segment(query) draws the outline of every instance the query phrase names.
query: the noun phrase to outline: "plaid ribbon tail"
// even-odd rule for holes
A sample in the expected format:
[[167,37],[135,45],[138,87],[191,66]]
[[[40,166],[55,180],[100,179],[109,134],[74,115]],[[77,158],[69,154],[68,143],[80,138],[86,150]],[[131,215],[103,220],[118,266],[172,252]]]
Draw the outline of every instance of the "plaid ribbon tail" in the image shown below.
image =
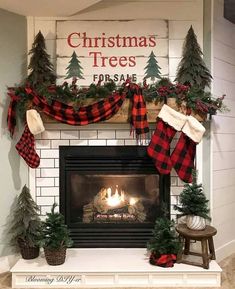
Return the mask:
[[135,133],[137,140],[147,139],[148,137],[149,131],[149,127],[147,119],[147,111],[145,102],[144,98],[142,94],[135,94],[133,95],[132,104],[132,108],[130,124],[131,124],[131,134],[135,129]]
[[7,126],[10,133],[10,136],[13,137],[16,125],[16,110],[17,102],[19,99],[12,90],[9,90],[8,94],[11,98],[11,100],[8,108],[7,121]]

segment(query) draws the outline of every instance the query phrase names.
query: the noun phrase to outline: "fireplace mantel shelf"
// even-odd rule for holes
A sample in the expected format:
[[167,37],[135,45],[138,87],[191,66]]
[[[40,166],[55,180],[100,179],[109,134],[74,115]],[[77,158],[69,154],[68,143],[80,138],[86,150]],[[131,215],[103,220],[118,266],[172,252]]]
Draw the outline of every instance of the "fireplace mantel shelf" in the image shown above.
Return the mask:
[[220,286],[221,274],[221,269],[215,261],[211,261],[209,270],[198,267],[182,264],[177,264],[172,268],[164,268],[153,266],[148,263],[148,257],[144,248],[138,249],[122,249],[118,248],[112,249],[111,248],[103,249],[91,248],[93,249],[68,249],[65,264],[58,266],[49,266],[43,257],[32,260],[26,260],[20,259],[12,269],[12,288],[95,288],[104,287],[108,288],[135,287],[175,287],[179,286],[198,287],[215,287]]

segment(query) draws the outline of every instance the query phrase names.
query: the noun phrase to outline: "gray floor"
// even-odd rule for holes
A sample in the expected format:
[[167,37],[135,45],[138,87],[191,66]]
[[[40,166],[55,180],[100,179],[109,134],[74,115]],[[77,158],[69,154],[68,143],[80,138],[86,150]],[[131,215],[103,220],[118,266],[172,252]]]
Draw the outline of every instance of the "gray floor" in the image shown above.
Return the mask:
[[[218,288],[225,289],[235,289],[235,254],[234,254],[232,255],[221,262],[219,264],[222,268],[223,269],[222,276],[222,287]],[[7,272],[7,273],[0,274],[0,289],[10,289],[11,287],[11,273]],[[195,289],[199,287],[197,287],[190,287],[190,289]],[[204,289],[208,289],[212,287],[204,287]],[[180,287],[177,287],[177,289],[181,289]],[[182,288],[183,289],[187,289],[186,287]],[[136,288],[132,288],[130,289],[134,289]],[[163,287],[160,288],[163,289]]]

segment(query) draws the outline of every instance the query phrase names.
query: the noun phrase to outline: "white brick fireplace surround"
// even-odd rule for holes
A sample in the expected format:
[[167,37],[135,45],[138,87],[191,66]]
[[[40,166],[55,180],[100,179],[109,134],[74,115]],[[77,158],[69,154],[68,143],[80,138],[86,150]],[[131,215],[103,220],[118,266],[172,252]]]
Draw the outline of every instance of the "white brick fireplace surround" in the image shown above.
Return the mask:
[[[34,260],[26,260],[20,259],[12,269],[12,288],[102,288],[153,287],[196,287],[215,287],[220,286],[221,280],[221,270],[215,261],[211,261],[209,270],[189,265],[181,264],[177,264],[172,268],[163,268],[149,264],[147,253],[145,248],[72,248],[67,251],[66,262],[60,266],[48,266],[43,255]],[[36,148],[41,160],[40,167],[36,169],[30,169],[29,180],[29,186],[32,194],[40,208],[40,215],[43,220],[46,214],[51,209],[51,205],[55,202],[59,203],[59,146],[82,146],[101,146],[136,145],[136,141],[130,133],[130,128],[129,124],[119,124],[103,123],[90,125],[82,127],[75,127],[57,123],[47,123],[45,132],[36,137]],[[171,176],[171,216],[174,220],[176,216],[172,206],[177,203],[179,194],[182,190],[183,184],[173,170]],[[172,149],[178,140],[176,137],[172,143]],[[155,125],[151,125],[151,133],[154,131]],[[147,145],[149,140],[144,143]]]
[[[136,145],[136,141],[130,133],[130,128],[129,124],[116,124],[106,123],[75,127],[58,123],[46,123],[46,131],[41,134],[36,136],[36,148],[41,160],[39,168],[35,169],[30,169],[29,180],[29,187],[32,195],[35,199],[40,208],[40,214],[42,218],[50,211],[51,205],[55,202],[59,204],[59,145],[78,146],[107,146],[130,145]],[[173,205],[176,204],[178,196],[182,189],[183,184],[173,170],[171,177],[171,216],[175,219],[176,215],[173,209]],[[175,145],[176,140],[173,140],[172,147]],[[152,133],[154,129],[154,124],[151,128]]]

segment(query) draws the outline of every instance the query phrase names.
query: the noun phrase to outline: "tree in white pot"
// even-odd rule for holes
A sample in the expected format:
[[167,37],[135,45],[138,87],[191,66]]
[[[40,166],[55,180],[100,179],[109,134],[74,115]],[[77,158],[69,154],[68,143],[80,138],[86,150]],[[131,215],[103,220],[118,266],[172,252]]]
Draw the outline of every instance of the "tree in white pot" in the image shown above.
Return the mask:
[[193,170],[193,180],[191,184],[185,184],[184,188],[179,197],[179,205],[174,205],[174,209],[179,211],[179,216],[186,216],[186,224],[189,229],[196,230],[201,230],[205,229],[206,225],[206,220],[212,220],[209,216],[209,211],[208,204],[209,200],[207,200],[203,190],[202,184],[197,184],[197,172]]

